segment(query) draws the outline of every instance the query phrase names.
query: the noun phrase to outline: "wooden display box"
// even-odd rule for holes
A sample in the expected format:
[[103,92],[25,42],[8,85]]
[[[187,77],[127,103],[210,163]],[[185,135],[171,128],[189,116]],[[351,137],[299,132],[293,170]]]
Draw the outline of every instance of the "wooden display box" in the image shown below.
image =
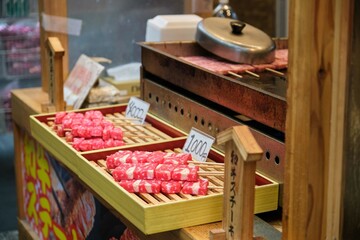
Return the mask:
[[[54,118],[55,113],[30,116],[31,133],[34,138],[61,163],[68,168],[98,196],[109,204],[115,211],[124,217],[145,234],[151,234],[218,221],[222,220],[223,197],[222,190],[214,189],[204,196],[194,196],[187,194],[139,194],[129,193],[121,187],[103,167],[103,163],[108,155],[112,154],[121,149],[152,151],[180,151],[186,142],[186,134],[149,114],[146,119],[145,126],[137,126],[138,130],[153,136],[157,136],[157,140],[144,138],[126,139],[124,146],[83,152],[76,151],[64,138],[59,137],[48,123],[50,118]],[[255,201],[255,213],[271,211],[278,209],[278,195],[279,187],[278,183],[272,181],[258,174],[256,178]],[[121,117],[126,108],[126,104],[101,108],[83,109],[74,112],[83,112],[91,110],[100,110],[105,115]],[[225,157],[219,152],[211,150],[208,161],[223,162]],[[223,176],[213,176],[210,182],[214,185],[223,185]]]
[[[47,113],[30,116],[30,127],[32,136],[60,161],[67,166],[70,170],[77,171],[76,165],[75,164],[78,158],[79,151],[78,151],[69,143],[63,138],[58,136],[50,123],[52,122],[55,116],[55,113]],[[131,137],[124,138],[125,145],[117,148],[125,148],[131,145],[137,145],[157,141],[169,140],[178,137],[185,136],[185,133],[172,127],[172,126],[152,115],[148,114],[143,125],[133,125],[129,124],[121,125],[121,127],[124,131],[130,131],[133,133],[139,133],[139,138],[135,134]],[[99,110],[110,119],[110,121],[115,122],[119,121],[122,122],[125,118],[125,112],[127,104],[121,104],[117,105],[113,105],[105,107],[84,109],[73,111],[71,112],[76,112],[83,113],[90,110]],[[102,149],[98,150],[91,150],[95,152],[104,150]]]
[[[113,208],[127,219],[140,230],[146,234],[151,234],[193,226],[222,220],[222,214],[223,194],[221,189],[212,189],[208,191],[208,195],[202,196],[195,196],[187,194],[155,194],[129,193],[120,186],[104,168],[102,162],[104,162],[107,156],[117,152],[113,149],[95,153],[80,153],[82,161],[77,161],[78,167],[81,171],[78,176],[85,182],[102,198],[112,205]],[[276,210],[278,206],[278,184],[260,175],[256,175],[255,203],[255,213],[258,213]],[[159,150],[169,152],[169,151],[180,152],[186,141],[186,137],[161,142],[148,143],[144,145],[128,146],[127,150],[155,151]],[[225,157],[215,150],[211,150],[208,161],[223,162]],[[219,186],[223,186],[224,176],[211,176],[207,177],[211,185]],[[202,171],[210,171],[212,168],[203,168]]]

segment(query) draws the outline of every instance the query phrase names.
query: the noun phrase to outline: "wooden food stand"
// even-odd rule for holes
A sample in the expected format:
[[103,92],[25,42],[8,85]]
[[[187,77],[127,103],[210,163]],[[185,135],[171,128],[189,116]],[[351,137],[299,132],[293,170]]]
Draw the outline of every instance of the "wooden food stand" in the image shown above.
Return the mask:
[[[289,40],[289,72],[287,98],[286,132],[286,161],[283,204],[282,239],[346,239],[356,236],[360,216],[358,212],[360,196],[355,190],[359,179],[357,158],[359,154],[356,140],[358,136],[356,121],[359,117],[356,110],[359,106],[358,94],[359,88],[359,56],[359,39],[360,3],[352,0],[336,1],[323,0],[315,2],[295,0],[290,3]],[[31,137],[29,115],[42,113],[41,105],[48,101],[47,86],[42,89],[33,89],[13,90],[12,101],[14,125],[15,159],[17,186],[20,239],[38,239],[29,225],[25,220],[24,203],[22,189],[22,173],[27,168],[22,161],[26,156],[24,145]],[[134,228],[142,239],[208,239],[210,230],[221,228],[221,222],[211,224],[189,227],[152,235],[146,235]],[[127,226],[133,226],[123,215],[116,214]],[[67,39],[60,40],[67,53]],[[40,9],[44,9],[48,1],[40,1]],[[112,205],[102,199],[102,203],[112,210]],[[30,144],[34,144],[41,150],[41,145],[30,139]],[[64,1],[61,14],[66,14]],[[45,36],[40,40],[45,44]],[[66,55],[63,63],[68,63]],[[52,11],[58,10],[51,7]]]

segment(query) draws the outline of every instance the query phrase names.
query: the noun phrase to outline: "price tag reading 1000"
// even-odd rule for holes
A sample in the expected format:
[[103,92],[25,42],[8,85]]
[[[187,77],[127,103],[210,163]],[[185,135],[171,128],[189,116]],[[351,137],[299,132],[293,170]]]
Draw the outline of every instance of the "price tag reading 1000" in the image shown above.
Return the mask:
[[143,124],[145,120],[146,116],[150,106],[150,104],[140,99],[135,97],[131,97],[127,106],[126,111],[125,117],[128,118],[137,119],[141,125],[142,124]]
[[211,147],[214,142],[215,138],[211,136],[204,133],[197,129],[193,128],[192,128],[187,139],[183,148],[183,151],[191,154],[193,159],[197,161],[205,162],[210,151]]

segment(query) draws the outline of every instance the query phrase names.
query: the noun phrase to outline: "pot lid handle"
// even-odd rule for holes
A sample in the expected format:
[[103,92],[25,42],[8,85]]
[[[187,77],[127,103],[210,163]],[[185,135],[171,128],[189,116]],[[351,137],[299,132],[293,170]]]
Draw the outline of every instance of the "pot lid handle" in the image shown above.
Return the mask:
[[232,29],[232,33],[238,35],[242,34],[242,30],[245,28],[246,24],[244,22],[238,21],[231,21],[230,24]]

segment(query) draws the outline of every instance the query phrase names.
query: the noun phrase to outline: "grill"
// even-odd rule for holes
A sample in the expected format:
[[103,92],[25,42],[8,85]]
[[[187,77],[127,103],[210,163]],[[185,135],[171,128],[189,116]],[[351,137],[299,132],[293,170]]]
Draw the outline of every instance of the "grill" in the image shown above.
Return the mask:
[[[283,182],[285,149],[284,140],[286,109],[286,71],[282,71],[283,76],[270,72],[260,72],[258,78],[246,73],[241,79],[232,75],[218,74],[184,61],[182,57],[191,56],[211,56],[211,54],[203,49],[195,42],[147,42],[138,44],[142,47],[142,74],[141,78],[142,98],[151,104],[150,112],[185,132],[189,132],[192,126],[212,136],[216,136],[220,132],[233,125],[245,124],[249,126],[254,136],[265,153],[262,160],[257,164],[257,170],[263,174],[281,183]],[[277,49],[287,48],[287,39],[276,39]],[[222,148],[215,145],[215,148]]]

